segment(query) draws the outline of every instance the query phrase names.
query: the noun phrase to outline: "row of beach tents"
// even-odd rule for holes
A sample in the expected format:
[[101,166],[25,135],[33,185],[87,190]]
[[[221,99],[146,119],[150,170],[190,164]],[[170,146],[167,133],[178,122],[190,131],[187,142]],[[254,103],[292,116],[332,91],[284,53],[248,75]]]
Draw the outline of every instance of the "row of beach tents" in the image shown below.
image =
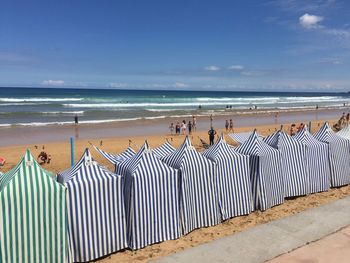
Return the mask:
[[0,176],[0,262],[84,262],[94,260],[126,248],[134,250],[162,241],[176,239],[198,228],[213,226],[230,218],[248,214],[255,210],[263,211],[284,202],[285,198],[326,191],[330,188],[350,184],[350,128],[346,127],[335,135],[327,123],[315,134],[310,134],[306,127],[293,137],[280,130],[265,138],[260,137],[255,130],[236,148],[226,143],[222,135],[213,146],[201,153],[196,150],[187,137],[181,146],[176,149],[168,142],[152,150],[146,142],[137,153],[130,147],[122,154],[110,154],[97,147],[93,147],[115,166],[115,171],[111,172],[96,162],[88,149],[74,166],[60,173],[56,176],[45,170],[38,164],[28,150],[17,166],[10,171]]

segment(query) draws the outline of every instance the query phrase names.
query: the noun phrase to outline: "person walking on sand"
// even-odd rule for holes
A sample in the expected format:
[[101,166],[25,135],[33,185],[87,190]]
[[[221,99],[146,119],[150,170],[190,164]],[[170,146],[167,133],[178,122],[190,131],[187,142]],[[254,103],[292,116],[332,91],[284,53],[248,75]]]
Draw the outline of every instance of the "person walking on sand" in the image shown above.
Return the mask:
[[182,134],[185,135],[186,133],[186,122],[184,119],[181,126],[182,132]]
[[181,123],[177,122],[175,128],[176,135],[179,135],[180,133],[180,124]]
[[212,126],[211,128],[208,132],[209,137],[210,145],[213,145],[214,144],[214,140],[216,133],[216,132]]
[[230,119],[229,127],[230,127],[229,131],[231,132],[235,132],[233,130],[233,121],[234,120]]
[[197,123],[196,116],[193,115],[192,120],[192,130],[195,131],[196,131]]
[[191,121],[189,121],[187,126],[188,128],[188,134],[191,135],[192,131],[192,129],[193,125],[192,125]]
[[173,135],[174,129],[174,125],[172,122],[169,127],[171,135]]
[[229,128],[229,121],[227,120],[226,119],[225,124],[226,132],[228,132]]

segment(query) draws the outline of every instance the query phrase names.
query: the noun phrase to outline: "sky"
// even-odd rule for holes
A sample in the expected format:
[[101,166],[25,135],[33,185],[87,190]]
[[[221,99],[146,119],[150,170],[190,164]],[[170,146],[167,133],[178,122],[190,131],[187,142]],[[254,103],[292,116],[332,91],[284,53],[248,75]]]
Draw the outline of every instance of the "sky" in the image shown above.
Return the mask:
[[169,1],[159,0],[137,1],[133,0],[75,1],[58,0],[30,1],[5,0],[1,2],[0,13],[0,86],[13,87],[39,87],[141,89],[199,90],[304,91],[350,91],[350,1],[330,0],[272,0],[268,1],[252,0],[215,0],[183,0]]

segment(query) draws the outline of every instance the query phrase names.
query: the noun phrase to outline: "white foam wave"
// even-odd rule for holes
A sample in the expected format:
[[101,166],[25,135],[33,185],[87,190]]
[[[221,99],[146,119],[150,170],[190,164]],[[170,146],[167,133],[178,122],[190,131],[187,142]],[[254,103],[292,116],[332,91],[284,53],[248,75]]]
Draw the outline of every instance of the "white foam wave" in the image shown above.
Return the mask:
[[75,101],[79,101],[84,100],[81,98],[0,98],[0,102],[54,102]]
[[47,115],[83,115],[84,113],[84,111],[49,111],[47,112],[42,112],[42,114]]

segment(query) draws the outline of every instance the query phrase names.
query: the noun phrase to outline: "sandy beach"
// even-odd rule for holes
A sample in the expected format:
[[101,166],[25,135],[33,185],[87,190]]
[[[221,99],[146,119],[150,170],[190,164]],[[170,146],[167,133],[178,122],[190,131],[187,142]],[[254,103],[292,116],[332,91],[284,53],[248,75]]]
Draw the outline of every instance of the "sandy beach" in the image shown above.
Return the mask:
[[[325,192],[288,200],[283,204],[263,212],[254,212],[249,215],[230,219],[214,227],[199,229],[177,240],[156,244],[134,252],[129,250],[121,251],[100,260],[99,262],[144,262],[189,248],[228,235],[277,219],[315,207],[350,195],[350,185]],[[154,128],[166,125],[165,120],[155,123],[142,123],[142,127],[137,127],[147,134],[142,136],[133,136],[135,126],[131,127],[126,124],[122,127],[123,135],[118,134],[118,129],[114,130],[116,137],[102,138],[98,136],[98,127],[84,126],[79,126],[80,131],[87,134],[92,130],[97,131],[89,134],[90,139],[78,138],[75,142],[75,161],[79,158],[86,147],[90,147],[95,160],[113,170],[112,165],[91,148],[90,143],[100,147],[107,152],[116,153],[123,152],[128,146],[128,139],[132,141],[131,145],[136,151],[147,139],[152,148],[163,144],[167,138],[176,147],[180,145],[184,139],[184,135],[171,136],[165,127],[163,134],[154,132]],[[1,171],[5,172],[11,169],[18,161],[26,148],[30,149],[34,156],[38,155],[44,144],[46,150],[52,157],[52,163],[44,165],[45,169],[56,173],[66,169],[70,166],[70,155],[69,136],[64,140],[59,141],[61,137],[57,135],[58,141],[52,142],[43,140],[38,143],[31,143],[0,147],[0,155],[6,158],[7,162]],[[261,135],[265,136],[282,127],[287,132],[292,122],[280,122],[295,117],[295,124],[306,120],[309,116],[298,113],[292,113],[296,115],[279,116],[277,120],[272,116],[263,115],[255,118],[248,116],[243,123],[250,123],[254,118],[255,122],[262,121],[265,125],[248,125],[241,127],[242,123],[236,122],[235,132],[251,131],[255,127]],[[203,128],[209,125],[209,120],[199,119],[200,126],[198,130],[189,136],[194,145],[199,151],[203,150],[199,137],[207,141],[207,130]],[[336,118],[330,119],[318,119],[311,122],[313,132],[317,130],[326,120],[333,124]],[[215,117],[215,127],[223,126],[225,116]],[[231,140],[224,129],[217,128],[218,133],[223,132],[227,141],[235,146],[235,142]],[[67,129],[67,127],[49,127],[54,134],[62,133],[61,129]],[[21,142],[22,137],[12,138],[10,140]],[[24,139],[28,136],[24,132],[22,135]],[[129,136],[125,135],[124,131],[129,131]]]

